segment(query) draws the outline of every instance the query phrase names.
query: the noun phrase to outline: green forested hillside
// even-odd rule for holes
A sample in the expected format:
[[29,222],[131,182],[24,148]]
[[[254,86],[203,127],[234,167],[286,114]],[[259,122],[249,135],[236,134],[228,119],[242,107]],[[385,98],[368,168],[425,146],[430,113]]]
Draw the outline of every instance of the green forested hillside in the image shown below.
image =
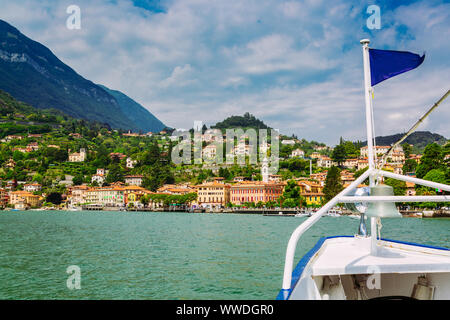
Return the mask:
[[241,127],[242,128],[265,129],[269,128],[264,122],[258,119],[253,115],[247,112],[242,116],[231,116],[222,121],[217,123],[210,128],[222,129],[235,128]]
[[[408,143],[413,145],[413,150],[416,154],[422,152],[427,145],[435,142],[443,146],[447,141],[445,137],[436,133],[432,133],[428,131],[416,131],[411,134],[403,143]],[[397,134],[386,136],[380,136],[376,137],[376,141],[377,145],[391,145],[399,140],[403,137],[404,133]],[[362,145],[367,145],[366,140]]]

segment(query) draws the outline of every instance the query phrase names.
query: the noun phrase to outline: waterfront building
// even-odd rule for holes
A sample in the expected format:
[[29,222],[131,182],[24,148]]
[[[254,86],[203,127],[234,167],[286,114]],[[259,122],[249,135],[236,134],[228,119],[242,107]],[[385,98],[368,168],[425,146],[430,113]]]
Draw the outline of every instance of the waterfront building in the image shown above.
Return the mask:
[[312,181],[298,181],[297,183],[300,188],[300,195],[304,197],[306,201],[307,205],[321,205],[324,198],[323,188],[323,184]]
[[204,207],[209,208],[222,208],[226,206],[230,201],[230,185],[222,183],[214,182],[208,182],[197,186],[197,190],[198,196],[197,200],[198,204]]
[[20,209],[26,209],[32,207],[36,207],[40,206],[40,199],[41,197],[37,195],[33,195],[32,193],[25,191],[12,191],[9,195],[9,203],[15,207],[13,208]]
[[197,192],[197,188],[188,184],[177,184],[179,185],[171,184],[167,184],[157,189],[157,193],[162,193],[176,195],[182,195],[190,193],[194,193]]
[[127,206],[131,205],[133,207],[143,207],[142,203],[140,201],[141,197],[147,194],[152,194],[152,192],[146,189],[139,186],[135,186],[131,185],[132,186],[126,186],[122,187],[122,188],[124,192],[124,197],[125,205]]
[[3,208],[8,204],[9,200],[9,196],[7,190],[0,188],[0,207]]
[[251,202],[255,204],[259,202],[277,201],[282,194],[284,188],[284,184],[279,182],[248,181],[242,181],[244,182],[237,183],[231,186],[230,191],[230,202],[235,205],[241,205],[245,203]]
[[86,195],[86,202],[90,204],[96,204],[101,206],[116,207],[121,207],[125,206],[125,199],[124,195],[125,191],[123,187],[115,186],[104,187],[94,188],[87,190]]
[[79,206],[87,202],[86,200],[86,196],[87,192],[90,188],[86,185],[79,185],[77,186],[72,186],[68,187],[68,189],[67,202],[69,206]]

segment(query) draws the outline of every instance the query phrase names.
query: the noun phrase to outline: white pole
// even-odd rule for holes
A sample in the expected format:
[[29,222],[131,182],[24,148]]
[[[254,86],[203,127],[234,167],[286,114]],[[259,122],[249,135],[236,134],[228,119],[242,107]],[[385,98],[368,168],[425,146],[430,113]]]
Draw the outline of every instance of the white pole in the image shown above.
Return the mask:
[[344,196],[339,199],[343,203],[371,202],[450,202],[450,195],[434,196],[425,196]]
[[[370,71],[369,48],[368,46],[371,40],[367,39],[363,39],[359,42],[362,44],[363,52],[364,78],[365,95],[366,117],[367,144],[368,152],[368,159],[369,169],[375,169],[373,143],[373,121],[371,103],[371,75]],[[371,254],[376,256],[376,238],[377,234],[376,227],[376,219],[371,217]],[[371,187],[375,186],[373,174],[369,176],[370,186]]]

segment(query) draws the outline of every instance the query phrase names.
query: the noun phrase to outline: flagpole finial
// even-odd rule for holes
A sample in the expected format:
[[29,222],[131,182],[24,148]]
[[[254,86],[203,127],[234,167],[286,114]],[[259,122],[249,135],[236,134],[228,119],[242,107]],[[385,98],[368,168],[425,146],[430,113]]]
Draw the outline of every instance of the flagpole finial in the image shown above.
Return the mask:
[[360,40],[360,43],[363,45],[371,43],[370,42],[370,40],[368,39],[364,39]]

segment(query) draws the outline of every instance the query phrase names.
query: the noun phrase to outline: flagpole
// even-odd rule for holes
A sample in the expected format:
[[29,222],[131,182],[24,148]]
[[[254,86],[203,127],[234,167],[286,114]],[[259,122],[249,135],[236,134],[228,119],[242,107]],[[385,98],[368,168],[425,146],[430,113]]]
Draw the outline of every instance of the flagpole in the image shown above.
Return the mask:
[[[369,170],[370,170],[375,168],[374,156],[373,143],[373,115],[371,105],[371,76],[370,71],[369,48],[368,46],[371,40],[367,39],[362,39],[360,42],[362,46],[363,52],[364,78],[365,96],[366,118],[367,141]],[[376,219],[372,217],[371,220],[371,254],[376,255],[377,248],[376,245],[377,230],[376,225]],[[374,178],[372,174],[369,177],[370,184],[368,185],[371,187],[375,186]],[[364,219],[363,214],[360,218]]]

